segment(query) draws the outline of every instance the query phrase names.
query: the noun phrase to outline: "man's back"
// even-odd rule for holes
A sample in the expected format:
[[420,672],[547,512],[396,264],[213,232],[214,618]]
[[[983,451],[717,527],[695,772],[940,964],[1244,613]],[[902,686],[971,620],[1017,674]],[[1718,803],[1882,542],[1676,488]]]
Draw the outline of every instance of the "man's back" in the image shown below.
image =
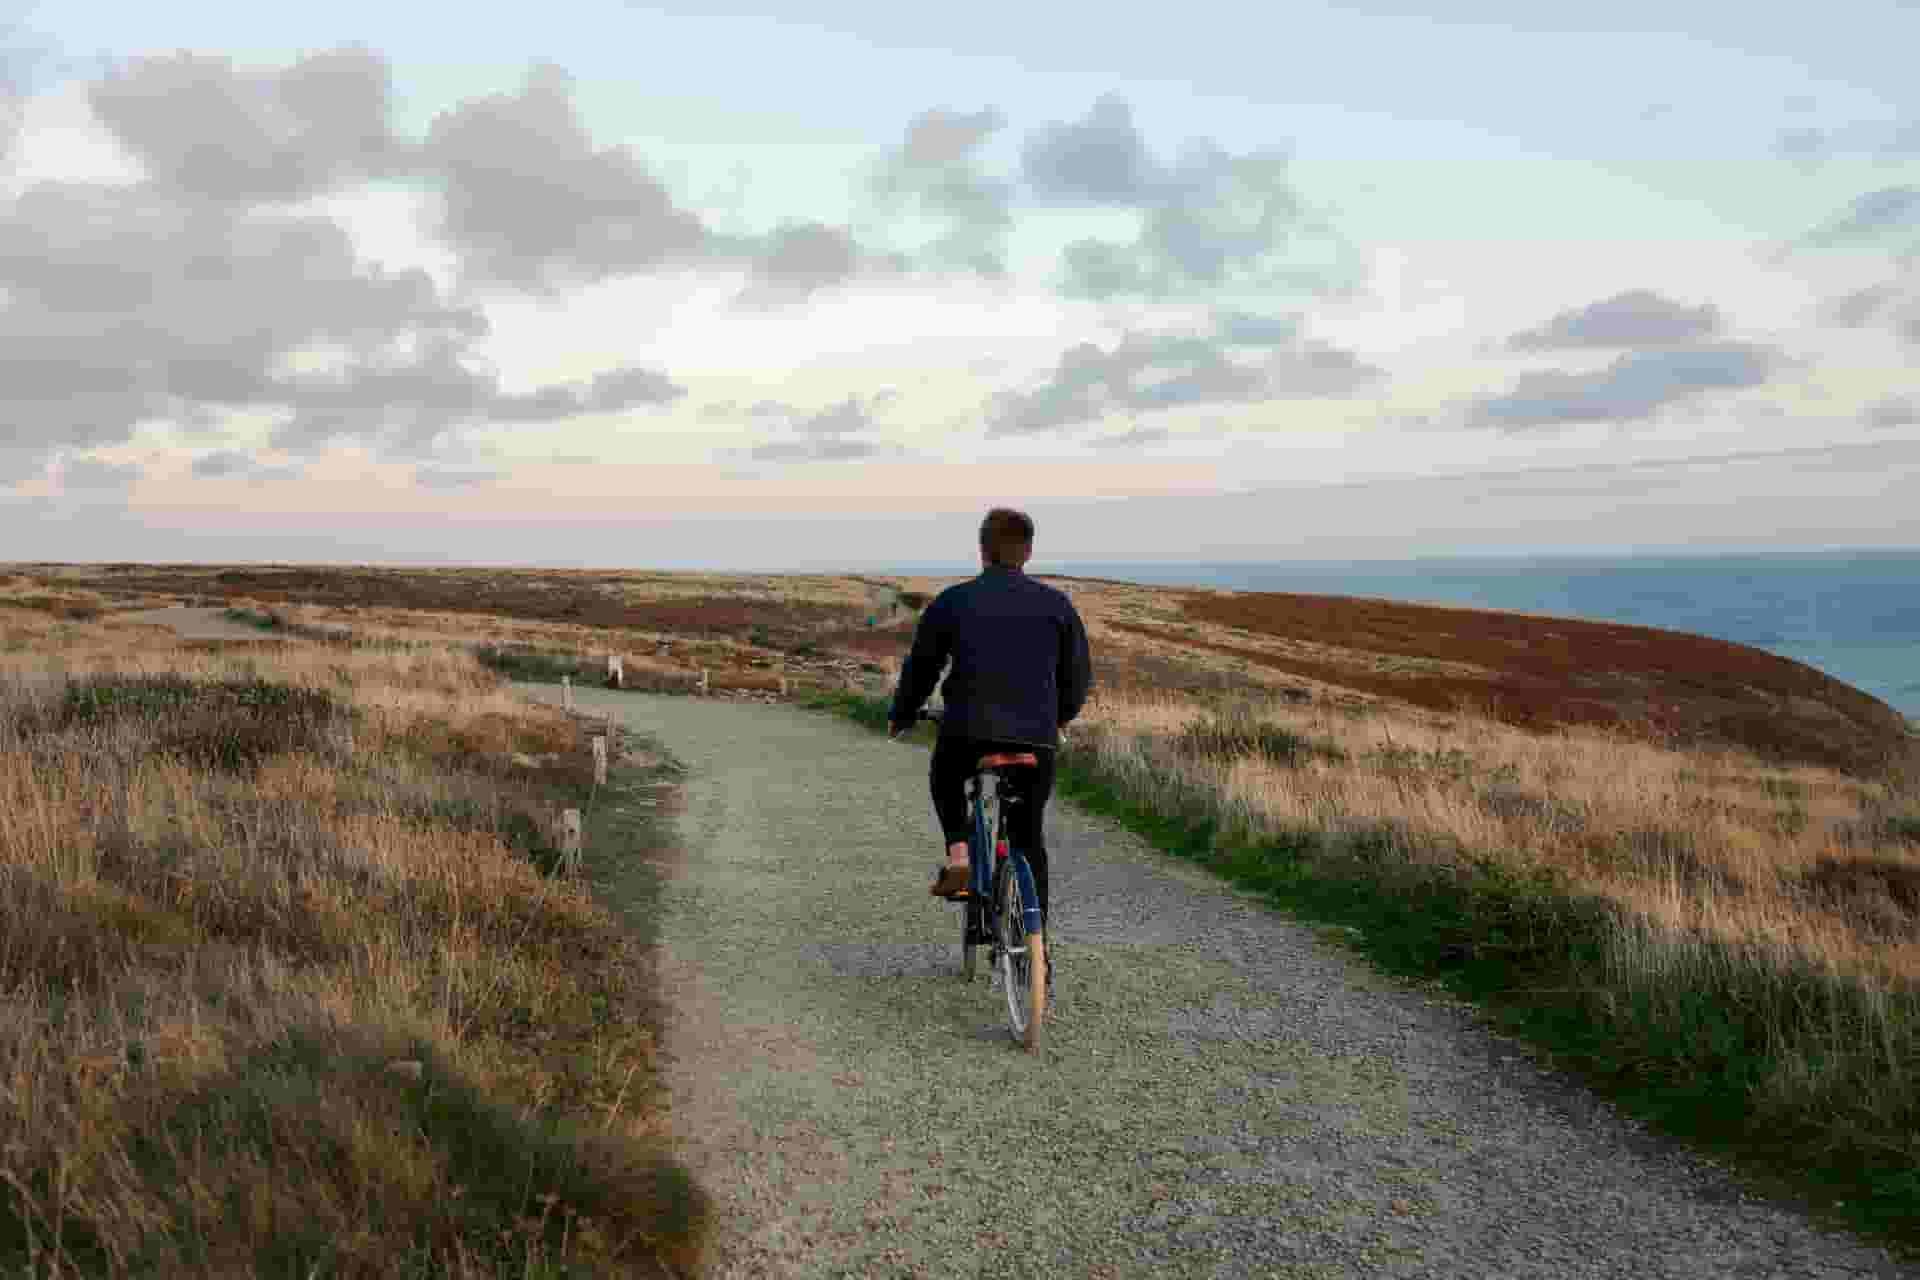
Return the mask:
[[972,579],[946,588],[928,606],[921,619],[896,692],[891,720],[906,724],[931,693],[943,667],[952,662],[941,691],[945,708],[941,735],[1056,747],[1059,727],[1080,714],[1090,683],[1090,658],[1084,624],[1065,593],[1033,579],[1020,570],[994,565]]

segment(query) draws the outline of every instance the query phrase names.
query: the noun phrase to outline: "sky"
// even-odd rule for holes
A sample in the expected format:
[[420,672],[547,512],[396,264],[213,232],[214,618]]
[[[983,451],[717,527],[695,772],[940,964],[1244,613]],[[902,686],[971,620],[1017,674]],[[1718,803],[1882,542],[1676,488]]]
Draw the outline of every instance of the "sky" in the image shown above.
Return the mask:
[[966,562],[987,506],[1019,505],[1037,520],[1035,567],[1135,560],[1278,560],[1920,546],[1920,114],[1920,9],[1909,0],[1798,5],[1521,5],[1517,0],[1276,6],[1193,0],[1168,15],[1092,4],[634,3],[578,0],[475,16],[470,5],[0,2],[0,560],[471,563],[775,570]]

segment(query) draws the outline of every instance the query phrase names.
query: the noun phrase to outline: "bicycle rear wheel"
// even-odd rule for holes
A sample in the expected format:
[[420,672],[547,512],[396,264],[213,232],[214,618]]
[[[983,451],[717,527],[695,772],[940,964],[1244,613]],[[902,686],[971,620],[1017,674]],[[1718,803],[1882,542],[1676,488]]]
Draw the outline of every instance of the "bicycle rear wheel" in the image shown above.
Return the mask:
[[963,979],[970,981],[976,976],[977,962],[976,957],[984,929],[984,910],[977,898],[971,897],[962,904],[961,918],[962,938],[961,951]]
[[995,896],[999,945],[998,960],[1012,1034],[1031,1052],[1040,1050],[1046,1002],[1044,934],[1028,934],[1025,925],[1026,914],[1019,876],[1015,874],[1011,859],[1001,863],[996,872]]

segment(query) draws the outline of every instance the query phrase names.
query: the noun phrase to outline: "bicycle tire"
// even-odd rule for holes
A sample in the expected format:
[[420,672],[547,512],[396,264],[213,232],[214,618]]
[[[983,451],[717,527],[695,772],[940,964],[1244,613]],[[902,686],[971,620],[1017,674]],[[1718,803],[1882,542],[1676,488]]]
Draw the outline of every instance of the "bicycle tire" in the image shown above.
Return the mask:
[[1025,911],[1019,882],[1011,860],[1006,860],[996,869],[995,898],[999,939],[998,956],[1011,1033],[1030,1053],[1040,1050],[1045,1012],[1045,959],[1043,934],[1027,935],[1025,928]]

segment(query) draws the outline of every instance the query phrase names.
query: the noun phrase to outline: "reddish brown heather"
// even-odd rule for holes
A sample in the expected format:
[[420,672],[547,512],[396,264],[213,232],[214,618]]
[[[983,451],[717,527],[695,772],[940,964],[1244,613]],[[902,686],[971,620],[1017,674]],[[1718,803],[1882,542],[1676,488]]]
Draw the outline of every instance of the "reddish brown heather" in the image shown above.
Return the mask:
[[[1233,655],[1257,665],[1442,711],[1482,710],[1505,722],[1535,729],[1583,724],[1638,729],[1677,744],[1729,744],[1778,761],[1815,764],[1857,772],[1881,769],[1908,750],[1909,736],[1901,716],[1871,696],[1803,664],[1747,646],[1695,635],[1629,625],[1322,595],[1177,593],[1187,619],[1245,633],[1245,640],[1271,636],[1315,645],[1313,653],[1284,652],[1212,636],[1194,636],[1165,626],[1111,620],[1116,628],[1164,642]],[[1381,657],[1458,665],[1448,670],[1385,670]],[[1326,656],[1327,649],[1348,651],[1352,656]]]
[[[658,597],[643,594],[650,581],[637,575],[578,572],[477,569],[416,570],[369,567],[266,567],[217,570],[127,566],[110,575],[99,569],[87,575],[91,584],[114,591],[188,595],[219,601],[250,600],[268,603],[388,608],[571,623],[590,627],[709,634],[749,628],[801,628],[850,622],[862,609],[856,601],[842,604],[815,599],[748,598],[727,591],[732,579],[716,579],[708,594],[678,590]],[[694,575],[679,575],[687,586],[699,586]]]

